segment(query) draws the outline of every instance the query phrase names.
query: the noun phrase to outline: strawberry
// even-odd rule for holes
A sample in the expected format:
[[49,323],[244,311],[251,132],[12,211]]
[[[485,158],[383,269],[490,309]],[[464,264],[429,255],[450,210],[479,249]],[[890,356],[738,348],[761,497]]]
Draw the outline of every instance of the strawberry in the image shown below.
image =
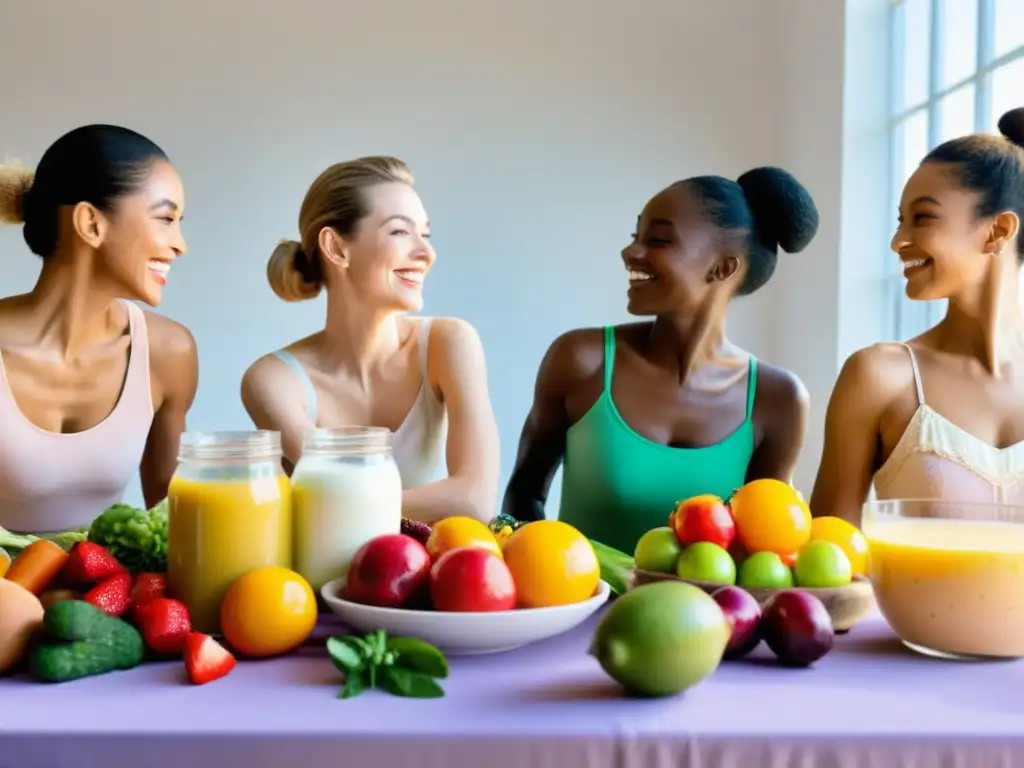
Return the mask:
[[167,585],[167,575],[156,573],[139,573],[136,577],[131,590],[130,609],[136,609],[153,601],[158,598],[164,597]]
[[177,654],[182,652],[186,638],[191,630],[190,619],[186,606],[179,601],[163,597],[159,597],[154,600],[135,609],[134,618],[146,646],[151,650],[160,654]]
[[70,582],[82,584],[93,584],[125,571],[124,567],[105,548],[98,544],[86,541],[80,541],[74,545],[62,570],[62,575]]
[[184,661],[187,673],[191,681],[197,685],[201,685],[222,678],[232,671],[236,664],[236,658],[213,638],[205,634],[193,632],[186,637],[184,652]]
[[93,605],[108,614],[114,616],[121,616],[127,609],[129,605],[131,582],[131,576],[126,572],[121,572],[103,580],[84,595],[83,600]]

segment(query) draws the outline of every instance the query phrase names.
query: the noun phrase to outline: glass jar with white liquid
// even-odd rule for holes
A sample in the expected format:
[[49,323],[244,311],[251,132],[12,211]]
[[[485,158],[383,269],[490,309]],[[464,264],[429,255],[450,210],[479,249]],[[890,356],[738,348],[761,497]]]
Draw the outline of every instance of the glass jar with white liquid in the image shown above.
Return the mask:
[[377,536],[401,532],[402,484],[400,474],[392,454],[392,432],[386,428],[368,427],[343,427],[314,430],[305,438],[301,457],[292,474],[294,569],[308,580],[316,593],[327,581],[346,576],[350,561],[361,546]]

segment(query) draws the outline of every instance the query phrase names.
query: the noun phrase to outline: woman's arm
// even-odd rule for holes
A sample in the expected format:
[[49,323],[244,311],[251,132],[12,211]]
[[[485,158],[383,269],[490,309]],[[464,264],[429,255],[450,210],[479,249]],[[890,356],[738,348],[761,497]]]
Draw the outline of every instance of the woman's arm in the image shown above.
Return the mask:
[[184,326],[158,315],[147,313],[147,325],[150,337],[150,360],[151,376],[156,392],[154,416],[140,465],[140,481],[146,507],[153,507],[167,496],[167,490],[177,466],[181,434],[186,428],[186,418],[195,398],[198,382],[198,357],[196,343],[193,336]]
[[826,415],[823,451],[810,503],[813,516],[838,516],[859,527],[861,523],[862,508],[867,499],[879,457],[881,419],[892,397],[892,376],[886,371],[891,365],[891,351],[881,345],[855,352],[844,364],[832,393]]
[[246,370],[241,383],[241,399],[244,407],[257,429],[280,431],[281,437],[284,469],[290,475],[301,455],[303,439],[306,433],[315,428],[305,408],[305,395],[293,372],[279,359],[272,355],[266,355],[255,362]]
[[446,451],[448,478],[406,490],[403,496],[403,515],[409,519],[428,522],[451,516],[468,516],[486,522],[494,516],[500,463],[500,445],[497,425],[490,398],[484,352],[477,332],[465,321],[452,318],[438,318],[433,323],[430,333],[431,343],[428,368],[432,371],[447,411],[448,431]]
[[519,520],[532,521],[544,519],[546,502],[552,480],[564,457],[567,432],[570,426],[566,405],[567,395],[577,383],[589,373],[589,368],[602,364],[603,350],[601,332],[586,329],[572,331],[562,335],[551,344],[540,365],[535,383],[533,403],[522,430],[515,464],[503,499],[503,512]]
[[749,465],[746,478],[747,482],[764,478],[778,479],[790,484],[806,438],[809,403],[808,392],[800,379],[791,372],[762,363],[759,367],[757,390],[758,411],[764,418],[762,438],[755,450]]

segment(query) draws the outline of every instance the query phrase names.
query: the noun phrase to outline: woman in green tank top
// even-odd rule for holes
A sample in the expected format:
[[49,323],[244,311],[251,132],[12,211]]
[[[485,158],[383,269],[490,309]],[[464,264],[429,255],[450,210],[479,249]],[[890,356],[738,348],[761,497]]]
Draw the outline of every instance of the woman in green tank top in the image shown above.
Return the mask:
[[560,518],[593,539],[631,554],[643,532],[664,525],[677,500],[708,492],[726,498],[747,481],[763,477],[790,481],[806,432],[807,394],[796,375],[758,361],[725,338],[727,308],[733,296],[750,294],[766,283],[775,269],[779,247],[792,254],[805,248],[817,231],[818,213],[810,195],[790,174],[774,167],[750,170],[735,181],[716,176],[698,176],[671,185],[649,201],[638,218],[635,235],[621,253],[628,277],[628,312],[652,320],[612,327],[579,329],[561,335],[548,350],[538,372],[533,405],[522,433],[517,461],[506,492],[503,511],[521,520],[542,519],[551,479],[564,460]]

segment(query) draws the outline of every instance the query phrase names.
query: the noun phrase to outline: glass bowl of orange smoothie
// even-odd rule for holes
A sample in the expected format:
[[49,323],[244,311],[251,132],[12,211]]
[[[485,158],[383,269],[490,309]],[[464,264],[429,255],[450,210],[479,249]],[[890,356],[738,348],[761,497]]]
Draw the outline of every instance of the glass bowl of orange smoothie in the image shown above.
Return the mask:
[[861,527],[870,547],[868,573],[880,611],[902,642],[919,653],[954,659],[986,659],[1024,657],[1024,506],[997,503],[930,500],[888,500],[866,503]]

